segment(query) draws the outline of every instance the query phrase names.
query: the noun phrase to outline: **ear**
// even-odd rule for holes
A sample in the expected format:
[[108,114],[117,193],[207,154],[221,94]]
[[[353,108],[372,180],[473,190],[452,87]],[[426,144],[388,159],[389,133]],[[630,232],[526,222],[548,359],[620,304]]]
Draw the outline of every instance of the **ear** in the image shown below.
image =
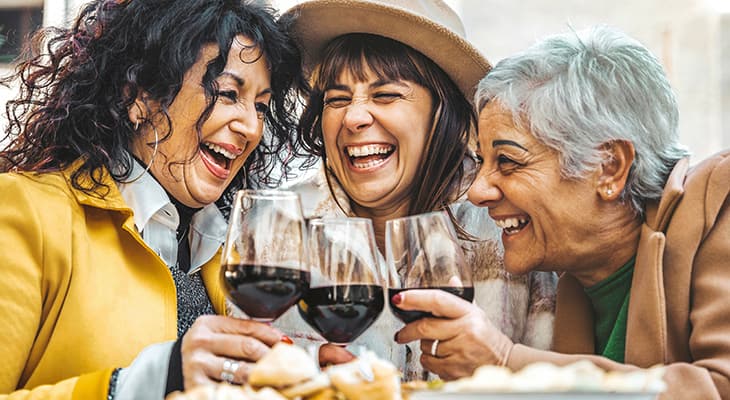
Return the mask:
[[605,201],[611,201],[619,198],[625,187],[628,176],[635,157],[635,150],[632,142],[625,140],[616,140],[602,144],[605,157],[600,167],[600,171],[596,183],[596,190],[598,195]]
[[136,127],[143,123],[147,119],[145,115],[145,107],[143,102],[139,97],[128,107],[128,116],[130,121]]
[[151,111],[149,104],[149,96],[144,90],[139,90],[137,96],[132,104],[128,108],[128,116],[131,123],[136,126],[140,125],[150,120],[150,116],[149,114]]

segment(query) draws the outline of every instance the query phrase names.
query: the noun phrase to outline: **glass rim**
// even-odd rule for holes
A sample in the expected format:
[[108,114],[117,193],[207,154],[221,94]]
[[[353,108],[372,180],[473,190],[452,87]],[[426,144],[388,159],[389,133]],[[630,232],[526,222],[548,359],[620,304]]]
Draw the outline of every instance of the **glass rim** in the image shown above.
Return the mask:
[[324,223],[329,223],[346,224],[351,223],[362,222],[369,223],[372,227],[372,221],[370,218],[360,217],[343,217],[328,216],[324,217],[320,217],[311,219],[309,221],[310,226],[315,225],[324,225]]
[[247,196],[252,198],[269,199],[299,199],[300,197],[299,193],[292,191],[287,190],[271,189],[242,189],[237,191],[237,197]]
[[448,218],[448,213],[444,210],[433,211],[424,213],[416,214],[403,217],[395,218],[386,221],[386,225],[391,224],[404,222],[413,221],[426,217],[429,217],[439,215],[443,216]]

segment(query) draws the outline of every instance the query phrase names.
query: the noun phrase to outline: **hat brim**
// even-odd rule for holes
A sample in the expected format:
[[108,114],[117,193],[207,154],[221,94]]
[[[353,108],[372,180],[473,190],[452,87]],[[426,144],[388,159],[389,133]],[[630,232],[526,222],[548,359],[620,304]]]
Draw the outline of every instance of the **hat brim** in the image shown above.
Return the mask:
[[474,46],[447,28],[424,17],[396,7],[372,2],[353,0],[323,0],[302,3],[288,10],[284,16],[290,21],[289,31],[297,42],[302,52],[304,67],[309,70],[318,63],[325,45],[335,38],[348,33],[365,33],[383,36],[399,41],[413,48],[428,57],[443,69],[470,100],[480,79],[484,77],[491,67],[489,63]]

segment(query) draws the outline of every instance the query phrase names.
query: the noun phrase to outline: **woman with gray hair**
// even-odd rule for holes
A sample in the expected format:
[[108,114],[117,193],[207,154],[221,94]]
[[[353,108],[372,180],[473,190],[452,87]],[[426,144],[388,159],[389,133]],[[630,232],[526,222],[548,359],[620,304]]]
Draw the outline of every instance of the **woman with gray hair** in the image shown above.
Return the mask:
[[422,349],[438,348],[434,355],[424,351],[423,365],[440,376],[453,378],[468,375],[480,364],[500,364],[515,370],[538,360],[563,365],[585,358],[608,370],[628,370],[665,364],[668,389],[660,398],[730,398],[730,306],[726,294],[730,285],[730,152],[723,151],[690,169],[686,149],[678,142],[676,101],[662,67],[646,48],[622,33],[603,26],[586,32],[565,34],[546,39],[522,53],[501,61],[479,84],[475,101],[479,109],[479,153],[483,160],[480,171],[469,192],[471,202],[489,208],[490,215],[502,229],[505,268],[510,272],[560,271],[552,352],[512,343],[473,305],[437,292],[405,292],[392,302],[407,310],[428,310],[445,319],[424,319],[408,325],[396,335],[400,343],[420,339]]

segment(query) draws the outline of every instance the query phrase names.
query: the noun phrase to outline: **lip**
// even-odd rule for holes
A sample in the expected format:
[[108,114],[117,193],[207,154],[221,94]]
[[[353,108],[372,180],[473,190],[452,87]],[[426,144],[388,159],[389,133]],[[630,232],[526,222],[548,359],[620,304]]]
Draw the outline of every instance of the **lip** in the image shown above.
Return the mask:
[[223,147],[222,148],[238,157],[242,155],[244,151],[244,149],[235,145],[223,142],[209,142],[221,147]]
[[[211,160],[209,159],[207,154],[201,150],[199,150],[199,154],[203,163],[211,174],[216,177],[222,180],[226,180],[230,175],[231,171],[227,169],[221,167]],[[234,161],[232,159],[231,163]]]

